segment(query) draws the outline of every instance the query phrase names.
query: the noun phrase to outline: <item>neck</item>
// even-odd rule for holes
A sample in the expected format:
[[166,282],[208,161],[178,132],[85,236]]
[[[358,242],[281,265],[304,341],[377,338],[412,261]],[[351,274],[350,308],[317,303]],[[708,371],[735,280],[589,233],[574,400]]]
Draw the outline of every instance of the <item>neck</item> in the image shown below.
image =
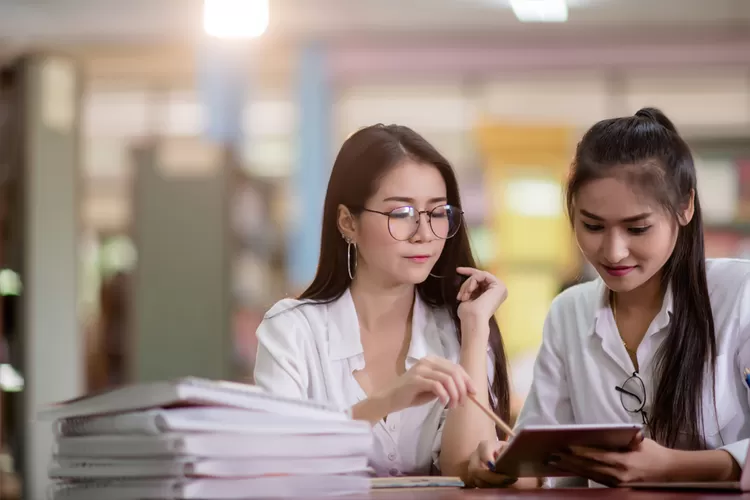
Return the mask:
[[351,285],[350,291],[361,327],[366,331],[404,331],[399,326],[408,324],[414,302],[415,290],[414,285],[387,285],[369,278],[361,265]]
[[630,314],[636,311],[652,311],[661,309],[665,292],[665,288],[661,282],[661,273],[657,273],[645,283],[639,287],[628,292],[620,292],[616,293],[616,303],[618,314]]

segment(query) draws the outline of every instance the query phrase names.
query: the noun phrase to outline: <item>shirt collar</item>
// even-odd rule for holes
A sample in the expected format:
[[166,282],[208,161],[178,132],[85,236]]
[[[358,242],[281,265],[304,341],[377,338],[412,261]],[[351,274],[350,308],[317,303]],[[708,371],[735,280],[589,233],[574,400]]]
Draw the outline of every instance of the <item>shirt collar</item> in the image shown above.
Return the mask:
[[[610,306],[610,291],[606,286],[601,278],[597,278],[597,295],[599,298],[594,315],[594,328],[591,329],[590,334],[598,333],[601,337],[604,325],[614,322]],[[667,287],[663,300],[662,306],[659,312],[654,319],[646,334],[647,337],[663,330],[669,325],[673,312],[673,297],[672,286],[670,282]]]
[[[327,321],[329,345],[329,356],[331,360],[341,360],[363,354],[363,348],[361,342],[361,333],[354,303],[348,288],[341,297],[328,305],[328,316]],[[411,333],[411,340],[407,355],[407,369],[411,367],[413,362],[424,357],[428,354],[428,337],[438,337],[434,335],[429,335],[427,330],[432,330],[435,325],[428,306],[422,300],[417,292],[414,302]]]

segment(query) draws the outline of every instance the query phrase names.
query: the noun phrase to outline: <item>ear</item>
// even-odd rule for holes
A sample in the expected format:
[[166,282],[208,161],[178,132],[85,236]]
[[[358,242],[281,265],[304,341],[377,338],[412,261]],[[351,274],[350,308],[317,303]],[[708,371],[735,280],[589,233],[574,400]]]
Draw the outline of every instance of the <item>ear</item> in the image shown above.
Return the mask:
[[687,204],[682,207],[682,211],[680,215],[679,220],[680,225],[685,226],[690,223],[694,215],[694,208],[695,191],[691,190]]
[[344,239],[348,242],[356,243],[356,229],[357,231],[356,219],[349,209],[349,208],[343,205],[339,205],[337,215],[337,224],[339,231]]

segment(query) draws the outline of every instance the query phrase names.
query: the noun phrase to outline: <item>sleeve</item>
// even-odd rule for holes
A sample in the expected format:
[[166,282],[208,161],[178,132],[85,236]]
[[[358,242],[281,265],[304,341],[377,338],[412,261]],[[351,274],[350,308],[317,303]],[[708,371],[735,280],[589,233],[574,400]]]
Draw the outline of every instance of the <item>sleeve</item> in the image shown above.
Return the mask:
[[258,343],[254,372],[254,380],[256,385],[273,394],[300,399],[308,399],[308,386],[309,380],[306,359],[303,349],[303,339],[304,329],[310,329],[299,311],[286,311],[273,316],[264,318],[256,332]]
[[516,424],[516,428],[521,428],[528,425],[561,425],[574,423],[574,419],[567,380],[567,373],[562,346],[563,342],[556,319],[556,311],[561,305],[553,303],[544,324],[542,344],[535,362],[532,385]]
[[[735,363],[735,368],[739,377],[743,382],[744,395],[747,400],[747,405],[742,405],[745,407],[750,404],[750,389],[745,381],[745,376],[744,371],[746,367],[750,367],[750,337],[750,324],[743,327],[741,344],[736,354]],[[742,440],[728,444],[719,448],[730,453],[737,463],[744,468],[750,439],[744,439]],[[750,300],[750,295],[746,300]]]

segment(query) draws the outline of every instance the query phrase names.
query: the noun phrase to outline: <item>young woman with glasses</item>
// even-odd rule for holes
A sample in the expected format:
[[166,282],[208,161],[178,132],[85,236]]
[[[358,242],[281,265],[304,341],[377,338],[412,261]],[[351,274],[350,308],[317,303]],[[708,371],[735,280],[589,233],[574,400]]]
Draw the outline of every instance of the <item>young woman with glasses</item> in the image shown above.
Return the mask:
[[257,331],[259,345],[255,367],[255,382],[266,390],[286,396],[323,401],[350,411],[353,418],[373,423],[375,443],[370,465],[381,475],[428,475],[436,468],[444,475],[464,475],[469,457],[480,441],[497,439],[493,423],[466,396],[471,393],[507,420],[509,413],[509,392],[505,354],[494,314],[507,295],[504,285],[490,274],[476,269],[462,215],[457,179],[449,163],[423,138],[407,127],[375,125],[360,130],[345,141],[334,163],[324,204],[320,257],[315,279],[297,300],[284,299],[271,308]]
[[[750,261],[705,258],[701,208],[696,187],[696,172],[691,152],[672,124],[659,110],[646,108],[629,117],[604,120],[594,125],[579,142],[567,187],[567,207],[579,247],[587,260],[597,269],[600,279],[572,287],[555,298],[545,324],[542,344],[535,367],[533,385],[516,426],[543,424],[645,423],[645,439],[637,439],[628,451],[614,452],[581,449],[549,458],[551,465],[604,485],[649,481],[702,481],[737,480],[744,464],[750,436],[750,410],[744,372],[750,365]],[[508,479],[491,473],[486,465],[505,444],[482,443],[471,459],[469,482],[482,486]]]

